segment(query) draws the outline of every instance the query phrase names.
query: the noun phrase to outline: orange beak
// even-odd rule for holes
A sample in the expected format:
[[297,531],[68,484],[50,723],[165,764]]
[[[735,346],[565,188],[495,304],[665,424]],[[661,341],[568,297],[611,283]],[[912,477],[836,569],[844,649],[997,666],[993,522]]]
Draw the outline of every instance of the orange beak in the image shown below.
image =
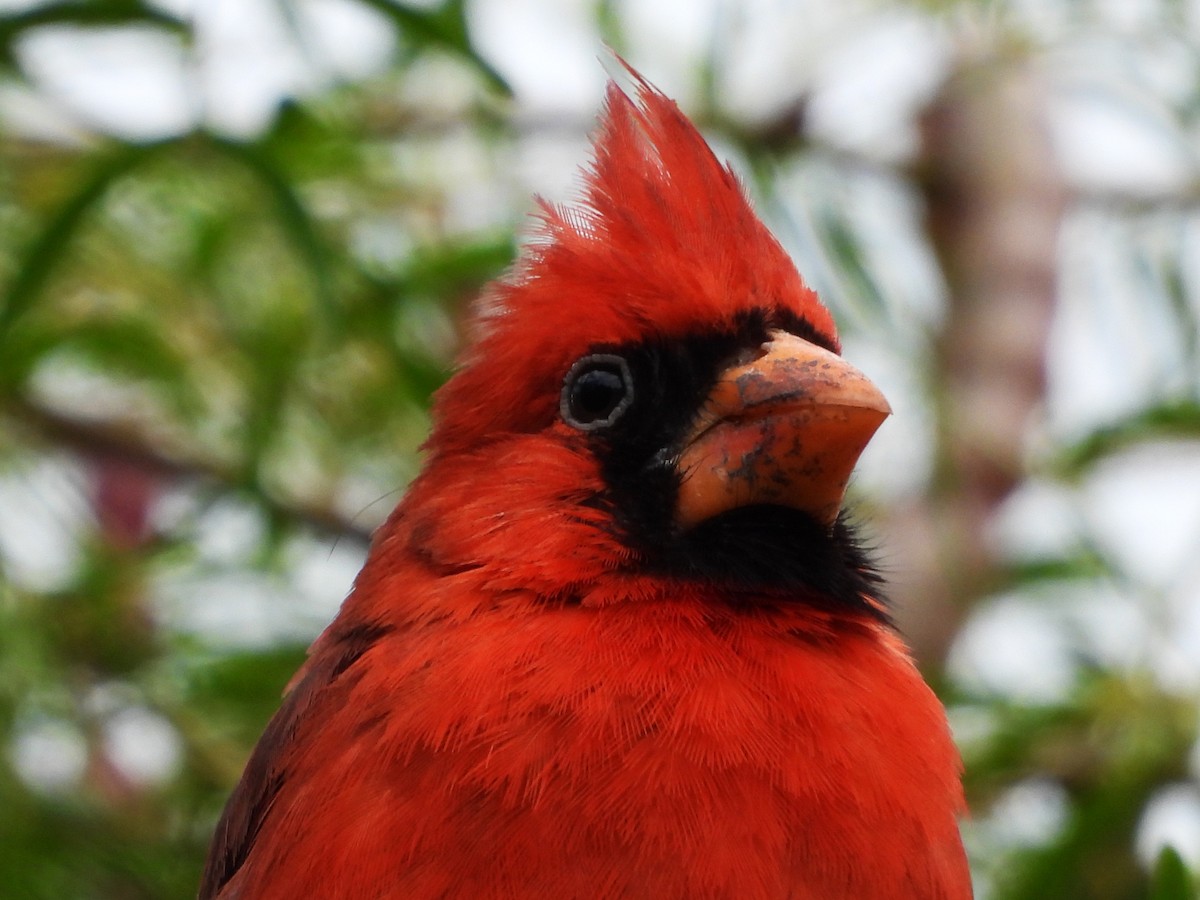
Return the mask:
[[676,509],[676,521],[685,530],[725,511],[752,504],[776,504],[805,511],[826,526],[832,524],[840,511],[851,471],[869,440],[892,410],[874,383],[837,355],[789,333],[773,330],[758,359],[733,366],[721,374],[687,439],[677,465],[683,476]]

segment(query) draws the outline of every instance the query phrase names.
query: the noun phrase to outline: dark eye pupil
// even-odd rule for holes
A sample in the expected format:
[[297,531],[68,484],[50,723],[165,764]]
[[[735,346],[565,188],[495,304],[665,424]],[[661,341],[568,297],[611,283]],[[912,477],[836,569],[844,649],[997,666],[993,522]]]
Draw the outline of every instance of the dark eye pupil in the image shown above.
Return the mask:
[[629,366],[622,357],[611,354],[594,354],[577,361],[566,376],[561,403],[561,415],[566,422],[576,428],[587,431],[605,428],[616,422],[633,401],[633,387]]
[[594,370],[583,374],[574,383],[571,399],[572,412],[578,420],[587,421],[606,418],[615,408],[624,396],[624,386],[619,373],[603,370]]

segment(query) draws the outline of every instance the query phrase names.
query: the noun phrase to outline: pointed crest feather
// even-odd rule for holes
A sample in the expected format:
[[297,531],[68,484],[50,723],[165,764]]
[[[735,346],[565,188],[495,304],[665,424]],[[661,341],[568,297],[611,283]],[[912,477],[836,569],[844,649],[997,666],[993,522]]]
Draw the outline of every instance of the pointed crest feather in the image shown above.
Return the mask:
[[731,168],[722,165],[678,106],[629,67],[637,89],[633,99],[610,81],[594,144],[594,159],[585,170],[581,203],[567,208],[540,201],[539,225],[511,273],[484,292],[475,324],[477,331],[458,372],[439,393],[433,433],[426,447],[436,451],[469,446],[489,434],[537,430],[552,422],[563,375],[576,359],[597,347],[675,336],[720,327],[749,309],[784,309],[807,318],[814,327],[836,340],[832,318],[801,279],[789,257],[756,216]]

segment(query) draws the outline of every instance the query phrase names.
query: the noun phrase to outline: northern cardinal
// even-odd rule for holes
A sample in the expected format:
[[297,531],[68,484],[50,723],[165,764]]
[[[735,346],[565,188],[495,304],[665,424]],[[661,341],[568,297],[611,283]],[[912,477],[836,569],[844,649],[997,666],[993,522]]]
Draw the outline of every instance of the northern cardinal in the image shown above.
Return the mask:
[[841,356],[832,318],[754,213],[731,169],[722,166],[678,107],[637,75],[636,99],[610,84],[580,207],[542,206],[540,232],[511,273],[487,290],[459,370],[437,394],[425,468],[374,540],[368,560],[335,620],[319,638],[254,752],[219,822],[203,878],[200,898],[655,898],[964,900],[972,891],[956,818],[963,809],[959,760],[942,710],[889,623],[876,576],[841,509],[850,469],[890,409],[880,392]]

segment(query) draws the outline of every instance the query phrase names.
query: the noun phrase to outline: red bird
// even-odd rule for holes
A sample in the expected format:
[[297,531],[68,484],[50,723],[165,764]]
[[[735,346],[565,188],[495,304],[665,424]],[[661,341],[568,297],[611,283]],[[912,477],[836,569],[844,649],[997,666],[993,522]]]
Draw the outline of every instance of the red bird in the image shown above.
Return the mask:
[[437,395],[425,468],[375,539],[367,562],[336,619],[317,641],[251,758],[217,828],[199,897],[206,898],[736,898],[962,900],[972,893],[956,819],[963,809],[959,762],[943,712],[887,620],[877,579],[840,508],[851,468],[890,408],[873,384],[842,359],[832,318],[752,210],[737,181],[674,104],[640,79],[636,101],[610,84],[581,207],[543,207],[541,232],[511,273],[488,290],[460,368]]

